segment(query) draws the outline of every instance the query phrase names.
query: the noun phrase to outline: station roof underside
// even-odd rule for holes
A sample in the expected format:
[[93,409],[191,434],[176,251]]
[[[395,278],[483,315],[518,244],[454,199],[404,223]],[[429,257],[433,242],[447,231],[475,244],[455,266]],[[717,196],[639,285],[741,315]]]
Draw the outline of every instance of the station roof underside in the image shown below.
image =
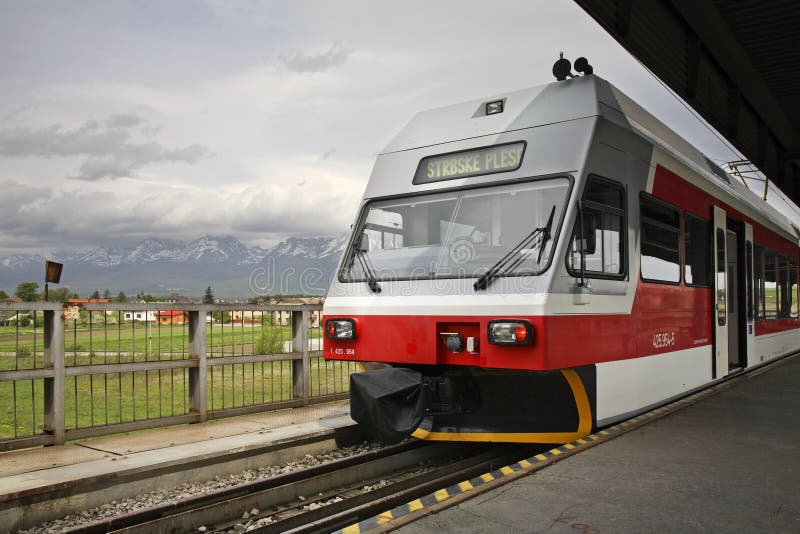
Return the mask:
[[795,0],[658,0],[643,2],[628,0],[574,0],[623,46],[688,103],[792,200],[800,206],[800,39],[797,32],[800,27],[800,4]]

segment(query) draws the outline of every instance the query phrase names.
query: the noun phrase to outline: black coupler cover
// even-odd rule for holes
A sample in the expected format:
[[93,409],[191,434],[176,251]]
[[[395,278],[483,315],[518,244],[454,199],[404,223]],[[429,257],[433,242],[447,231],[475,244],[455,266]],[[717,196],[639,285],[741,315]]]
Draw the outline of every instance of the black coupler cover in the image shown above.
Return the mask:
[[423,417],[427,402],[426,388],[423,386],[421,374],[410,369],[402,368],[387,368],[367,372],[350,374],[351,417],[358,423],[367,427],[377,438],[386,443],[396,443],[409,436],[419,425]]

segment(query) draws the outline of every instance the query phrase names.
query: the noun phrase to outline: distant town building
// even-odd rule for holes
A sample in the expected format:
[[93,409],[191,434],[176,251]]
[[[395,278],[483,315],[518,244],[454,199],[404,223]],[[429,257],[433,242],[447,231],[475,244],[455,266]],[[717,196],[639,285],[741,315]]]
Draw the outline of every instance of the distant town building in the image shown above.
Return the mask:
[[156,322],[157,318],[155,313],[157,312],[148,310],[149,311],[125,311],[123,316],[125,321],[148,322]]
[[180,310],[168,310],[155,312],[159,324],[166,325],[184,324],[188,322],[188,313]]
[[[79,308],[85,304],[92,303],[98,303],[102,304],[109,303],[111,299],[101,298],[72,298],[65,301],[65,306]],[[105,315],[113,315],[113,312],[102,311],[98,310],[94,310],[89,314],[93,320],[102,320]],[[76,311],[75,313],[80,313]]]
[[71,298],[66,301],[66,305],[79,305],[89,303],[109,303],[111,299],[103,298]]
[[[321,305],[324,301],[324,297],[271,297],[267,303],[271,305]],[[291,310],[282,310],[273,313],[275,324],[283,326],[287,326],[291,324]],[[317,311],[312,311],[309,326],[317,328],[320,324],[321,312]]]

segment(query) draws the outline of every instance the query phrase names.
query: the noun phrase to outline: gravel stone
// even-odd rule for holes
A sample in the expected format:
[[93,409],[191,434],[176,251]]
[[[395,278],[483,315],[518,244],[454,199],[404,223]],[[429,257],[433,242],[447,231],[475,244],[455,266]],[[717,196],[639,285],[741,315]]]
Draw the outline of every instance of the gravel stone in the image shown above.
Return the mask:
[[[306,454],[303,458],[280,465],[266,466],[224,476],[217,476],[205,482],[188,482],[169,488],[163,488],[129,498],[112,501],[96,507],[69,515],[25,530],[19,530],[16,534],[54,534],[126,513],[161,505],[173,504],[197,495],[210,493],[249,482],[271,478],[279,475],[372,451],[382,447],[381,443],[365,442],[357,445],[338,449],[317,455]],[[257,507],[243,513],[241,519],[254,518],[246,524],[239,523],[228,533],[235,534],[263,527],[276,521],[270,516],[253,520],[261,513]],[[327,501],[309,502],[306,506],[322,507],[343,500],[337,497]],[[389,482],[381,480],[381,484],[366,487],[378,488]],[[200,532],[207,532],[207,527],[203,526],[196,529]],[[300,501],[306,501],[306,496],[299,496]]]

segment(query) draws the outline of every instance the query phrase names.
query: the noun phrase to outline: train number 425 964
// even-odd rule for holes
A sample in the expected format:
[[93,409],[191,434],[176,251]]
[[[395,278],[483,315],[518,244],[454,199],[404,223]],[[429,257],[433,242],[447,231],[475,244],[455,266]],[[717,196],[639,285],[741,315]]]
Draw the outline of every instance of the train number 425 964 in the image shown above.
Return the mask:
[[661,332],[653,335],[653,347],[658,349],[663,348],[675,346],[676,342],[676,332]]

